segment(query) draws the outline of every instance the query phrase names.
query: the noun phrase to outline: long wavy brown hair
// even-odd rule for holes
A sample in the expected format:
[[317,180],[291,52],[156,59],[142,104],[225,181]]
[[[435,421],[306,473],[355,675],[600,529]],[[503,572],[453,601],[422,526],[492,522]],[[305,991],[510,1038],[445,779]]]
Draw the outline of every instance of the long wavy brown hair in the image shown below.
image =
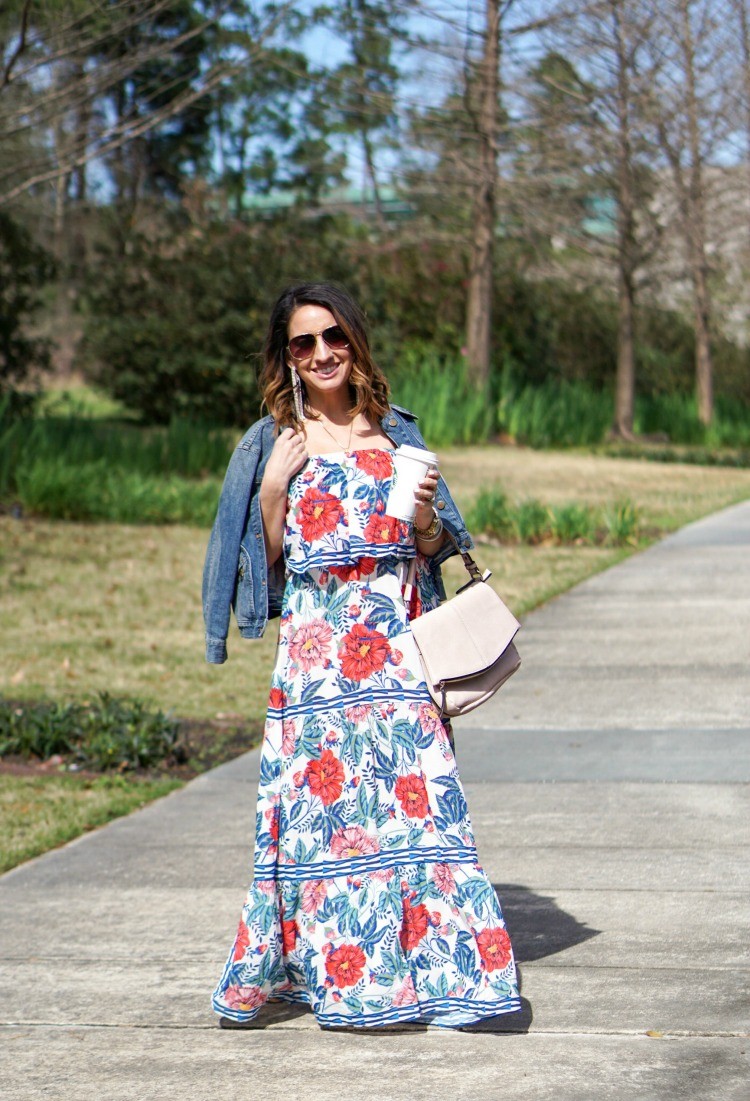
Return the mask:
[[[283,291],[272,310],[263,351],[263,362],[259,374],[259,386],[263,403],[279,426],[293,425],[300,428],[294,408],[290,367],[288,363],[288,325],[293,312],[302,305],[316,305],[328,309],[347,336],[352,354],[352,367],[349,379],[353,402],[350,414],[352,418],[361,413],[373,424],[377,424],[389,409],[389,388],[386,378],[372,358],[363,311],[344,289],[334,284],[322,283],[308,283],[290,287]],[[309,409],[305,394],[305,413]],[[311,408],[308,415],[315,418]]]

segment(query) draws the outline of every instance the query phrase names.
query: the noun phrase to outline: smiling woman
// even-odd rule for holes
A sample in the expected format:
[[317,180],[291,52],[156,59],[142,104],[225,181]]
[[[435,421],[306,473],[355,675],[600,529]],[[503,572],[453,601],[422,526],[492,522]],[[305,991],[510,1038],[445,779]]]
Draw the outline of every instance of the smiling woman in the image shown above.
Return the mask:
[[[258,638],[272,614],[280,614],[280,630],[266,718],[257,813],[254,871],[237,934],[212,1002],[224,1021],[250,1022],[269,999],[308,1003],[322,1026],[373,1027],[411,1019],[452,1027],[520,1009],[513,958],[498,899],[480,866],[449,733],[426,688],[409,622],[444,597],[439,565],[457,550],[472,543],[438,470],[430,469],[414,492],[414,523],[387,514],[396,446],[425,447],[412,415],[388,402],[388,384],[371,357],[362,311],[343,290],[327,285],[304,285],[284,292],[271,315],[260,384],[271,415],[249,430],[230,464],[206,561],[204,596],[209,661],[224,661],[230,603],[244,637]],[[416,586],[408,598],[404,580],[410,563],[416,563]]]

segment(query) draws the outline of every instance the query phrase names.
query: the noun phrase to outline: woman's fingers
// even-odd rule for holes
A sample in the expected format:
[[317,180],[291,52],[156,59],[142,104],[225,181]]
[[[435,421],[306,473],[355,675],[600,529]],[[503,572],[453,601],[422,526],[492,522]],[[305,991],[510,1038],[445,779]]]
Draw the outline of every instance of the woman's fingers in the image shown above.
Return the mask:
[[285,492],[289,481],[305,464],[308,458],[304,436],[293,428],[289,427],[280,432],[268,461],[267,476]]
[[430,503],[434,500],[438,483],[439,476],[437,471],[429,471],[421,481],[415,493],[415,497],[419,502]]

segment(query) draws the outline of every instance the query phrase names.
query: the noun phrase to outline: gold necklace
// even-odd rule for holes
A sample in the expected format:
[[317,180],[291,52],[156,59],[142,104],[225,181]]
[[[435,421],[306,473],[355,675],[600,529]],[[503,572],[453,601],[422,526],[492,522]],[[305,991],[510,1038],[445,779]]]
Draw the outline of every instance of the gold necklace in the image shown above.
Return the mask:
[[354,418],[351,419],[348,440],[347,446],[343,447],[339,440],[332,434],[323,422],[322,417],[320,417],[319,420],[320,425],[323,429],[341,450],[348,452],[351,448],[352,433],[353,433]]

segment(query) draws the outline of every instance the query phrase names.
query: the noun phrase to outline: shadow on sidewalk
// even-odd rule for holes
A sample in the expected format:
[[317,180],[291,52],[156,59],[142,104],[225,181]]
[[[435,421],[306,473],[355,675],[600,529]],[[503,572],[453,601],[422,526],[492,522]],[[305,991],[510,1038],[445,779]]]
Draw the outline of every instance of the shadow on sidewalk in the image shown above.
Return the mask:
[[599,930],[590,928],[559,908],[553,898],[538,894],[519,884],[493,884],[502,905],[503,913],[513,946],[522,1005],[521,1012],[492,1018],[467,1027],[461,1031],[500,1033],[525,1033],[529,1031],[533,1018],[533,1010],[530,1002],[523,995],[523,980],[521,964],[539,960],[581,943],[599,934]]
[[584,942],[598,935],[600,931],[589,927],[558,907],[553,898],[533,891],[519,884],[493,884],[499,897],[517,961],[527,963],[545,958]]

